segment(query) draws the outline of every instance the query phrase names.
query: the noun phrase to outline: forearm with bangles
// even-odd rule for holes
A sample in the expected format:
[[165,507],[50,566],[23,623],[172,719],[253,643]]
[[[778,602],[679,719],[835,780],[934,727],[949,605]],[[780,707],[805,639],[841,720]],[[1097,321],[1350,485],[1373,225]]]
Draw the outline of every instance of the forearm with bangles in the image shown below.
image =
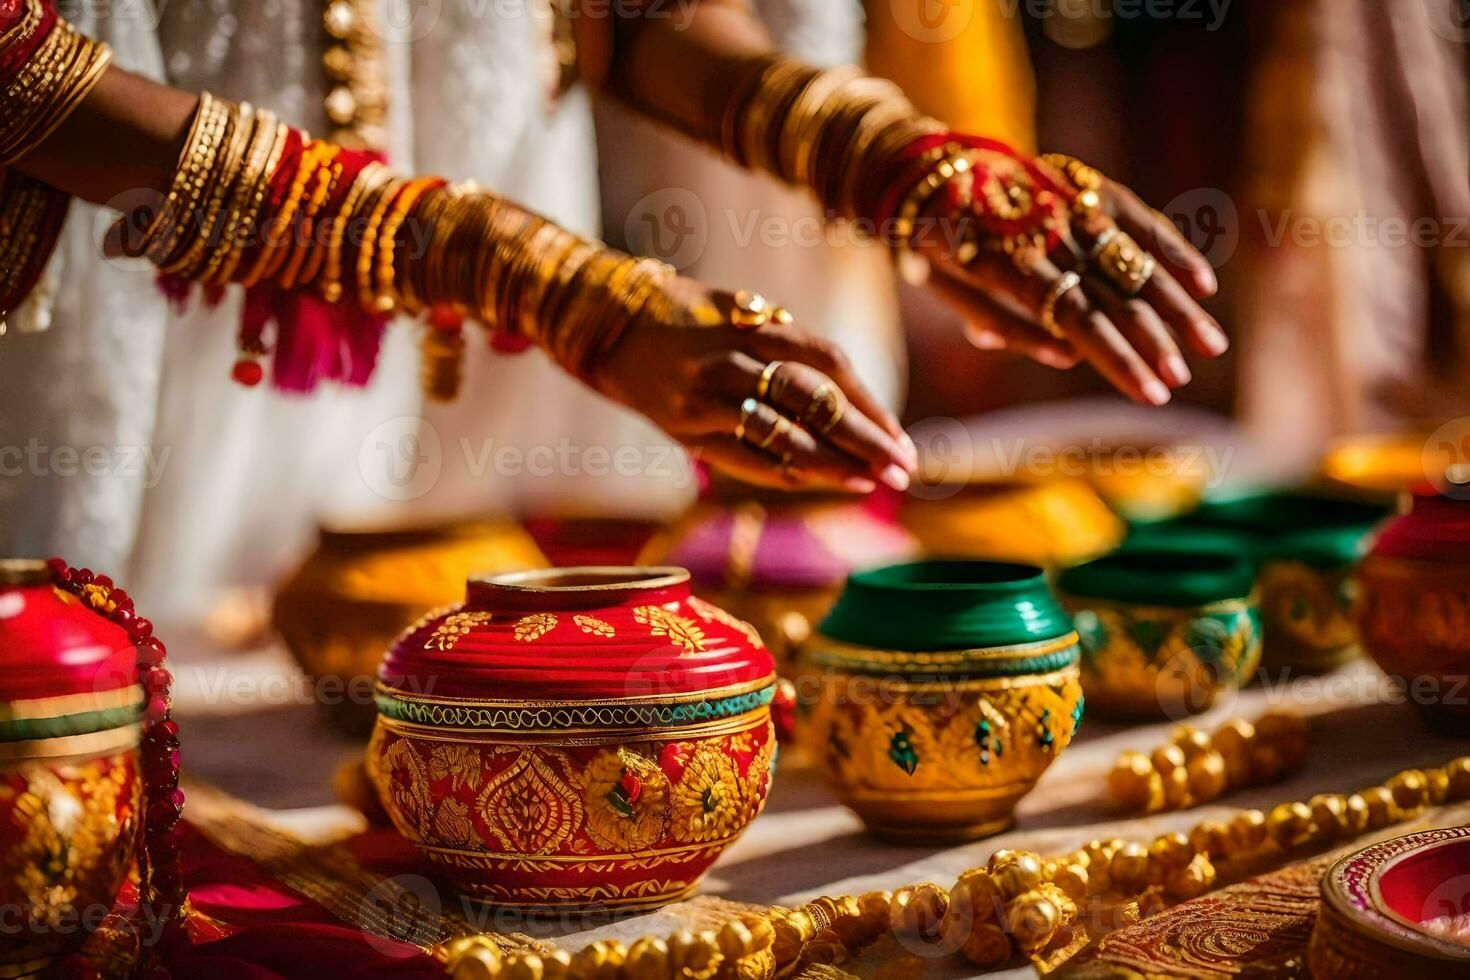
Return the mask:
[[[1058,248],[1097,261],[1101,272],[1127,294],[1135,294],[1152,271],[1151,261],[1126,234],[1106,230],[1097,172],[1066,158],[1033,159],[998,141],[950,131],[943,124],[918,112],[897,86],[850,65],[822,70],[764,48],[757,32],[734,29],[739,13],[720,3],[697,5],[687,24],[629,13],[614,26],[615,56],[607,74],[607,89],[641,111],[665,121],[736,164],[811,191],[830,220],[846,220],[894,248],[906,277],[918,281],[927,275],[927,261],[914,257],[941,249],[959,266],[968,266],[984,252],[999,251],[1011,256],[1024,271]],[[653,61],[690,79],[676,94],[652,82]],[[1085,249],[1071,235],[1074,220],[1089,242]],[[706,48],[702,62],[687,50],[696,44]]]
[[[371,360],[376,348],[372,324],[394,313],[427,316],[425,380],[430,395],[451,398],[457,389],[461,322],[468,317],[544,348],[564,369],[585,380],[632,320],[659,300],[660,285],[673,271],[661,262],[631,257],[586,240],[473,185],[399,175],[368,154],[313,140],[282,125],[268,112],[204,96],[164,204],[126,234],[130,253],[145,255],[178,281],[216,289],[232,282],[286,294],[314,294],[326,306],[357,309],[345,326],[357,334],[357,351],[348,345],[348,359]],[[251,385],[264,375],[255,360],[266,352],[264,333],[268,317],[247,309],[235,378]],[[287,388],[315,379],[302,377],[301,322],[277,317],[276,367],[288,371]],[[360,381],[364,364],[327,365],[326,377]]]

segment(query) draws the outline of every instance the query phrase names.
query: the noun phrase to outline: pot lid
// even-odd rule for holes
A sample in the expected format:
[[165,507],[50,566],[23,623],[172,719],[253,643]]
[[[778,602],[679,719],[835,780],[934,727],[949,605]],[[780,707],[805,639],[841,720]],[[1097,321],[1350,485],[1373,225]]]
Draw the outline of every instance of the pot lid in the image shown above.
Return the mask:
[[689,572],[677,567],[590,566],[517,572],[471,579],[465,603],[430,615],[398,638],[380,667],[380,683],[400,694],[431,700],[473,699],[500,702],[573,702],[660,699],[769,684],[774,672],[774,660],[748,625],[689,594]]
[[0,703],[114,691],[134,685],[137,678],[137,652],[126,631],[87,606],[82,599],[54,587],[45,561],[26,559],[0,559]]

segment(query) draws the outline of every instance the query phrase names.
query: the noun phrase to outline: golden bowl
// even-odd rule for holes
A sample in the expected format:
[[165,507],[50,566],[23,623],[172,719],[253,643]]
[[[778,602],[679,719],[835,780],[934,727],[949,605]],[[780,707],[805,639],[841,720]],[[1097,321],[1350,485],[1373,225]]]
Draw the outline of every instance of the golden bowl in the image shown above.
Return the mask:
[[322,685],[320,698],[334,723],[348,732],[365,735],[371,728],[376,714],[373,698],[374,676],[384,653],[403,630],[434,609],[462,600],[465,579],[476,574],[546,566],[546,560],[522,526],[510,521],[482,521],[396,529],[322,529],[318,547],[280,589],[273,605],[273,624],[306,673]]
[[1045,481],[997,481],[925,487],[924,497],[909,495],[901,507],[899,519],[929,554],[1025,563],[1047,567],[1065,567],[1095,558],[1116,548],[1125,536],[1125,526],[1084,479],[1062,479]]

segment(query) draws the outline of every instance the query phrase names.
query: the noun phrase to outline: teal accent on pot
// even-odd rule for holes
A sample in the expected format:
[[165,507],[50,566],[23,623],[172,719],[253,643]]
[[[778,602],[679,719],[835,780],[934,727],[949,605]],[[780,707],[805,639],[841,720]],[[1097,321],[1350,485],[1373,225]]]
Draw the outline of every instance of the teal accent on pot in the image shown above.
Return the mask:
[[919,759],[907,732],[899,731],[894,734],[890,742],[889,753],[890,759],[910,776],[914,774],[919,763]]
[[[1168,550],[1149,550],[1137,547],[1064,571],[1057,582],[1060,591],[1069,596],[1120,603],[1174,607],[1199,607],[1250,596],[1254,585],[1255,567],[1248,559],[1217,552],[1192,553]],[[1132,641],[1146,652],[1156,651],[1166,637],[1165,630],[1152,630],[1150,619],[1131,623]],[[1095,619],[1079,626],[1079,632],[1098,629]]]
[[1208,500],[1179,522],[1189,527],[1241,534],[1259,560],[1298,560],[1319,570],[1353,564],[1365,552],[1369,535],[1391,512],[1376,505],[1301,492],[1269,491]]
[[1003,747],[1002,740],[994,735],[992,723],[988,720],[982,720],[977,723],[974,733],[974,740],[978,748],[981,763],[988,766],[992,758],[992,751],[996,758],[1003,757]]
[[0,742],[27,741],[83,735],[115,729],[138,723],[142,718],[144,702],[140,700],[135,706],[125,706],[92,711],[84,711],[64,716],[0,720]]
[[1072,632],[1072,622],[1053,595],[1040,568],[1021,564],[959,560],[932,560],[884,567],[851,575],[840,598],[821,625],[820,632],[838,641],[878,648],[920,652],[971,649],[1029,643],[1060,637]]

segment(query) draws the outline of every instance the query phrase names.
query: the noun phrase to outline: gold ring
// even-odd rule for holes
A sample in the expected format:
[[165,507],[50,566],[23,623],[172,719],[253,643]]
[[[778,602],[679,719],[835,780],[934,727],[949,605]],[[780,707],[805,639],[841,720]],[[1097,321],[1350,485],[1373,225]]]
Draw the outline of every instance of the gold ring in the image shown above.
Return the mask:
[[777,306],[771,312],[771,321],[781,325],[789,325],[794,322],[794,317],[789,310],[781,306]]
[[759,410],[759,402],[752,398],[745,398],[742,403],[740,409],[740,417],[734,432],[736,440],[745,441],[747,423],[753,414]]
[[1082,280],[1080,275],[1075,271],[1067,270],[1060,275],[1049,287],[1040,307],[1038,317],[1040,324],[1047,333],[1056,339],[1065,339],[1065,334],[1056,319],[1055,313],[1056,307],[1062,296],[1070,290],[1079,286]]
[[779,437],[790,431],[792,424],[790,420],[783,415],[778,414],[771,430],[762,441],[756,444],[756,448],[762,450],[768,449],[775,441]]
[[731,323],[740,327],[753,329],[765,325],[772,317],[771,303],[760,293],[743,289],[735,292],[732,297]]
[[1153,256],[1143,249],[1127,233],[1119,231],[1109,237],[1100,249],[1095,250],[1095,263],[1101,273],[1105,276],[1126,296],[1136,296],[1156,271],[1157,263]]
[[821,434],[825,435],[834,427],[844,414],[846,406],[846,400],[842,392],[830,381],[823,381],[813,392],[806,407],[802,411],[801,417],[803,424]]
[[1116,225],[1110,225],[1098,235],[1088,253],[1088,260],[1096,262],[1100,256],[1102,251],[1122,232]]
[[780,360],[773,360],[766,365],[761,374],[758,383],[755,396],[758,401],[765,402],[769,393],[772,381],[776,373],[785,362]]

